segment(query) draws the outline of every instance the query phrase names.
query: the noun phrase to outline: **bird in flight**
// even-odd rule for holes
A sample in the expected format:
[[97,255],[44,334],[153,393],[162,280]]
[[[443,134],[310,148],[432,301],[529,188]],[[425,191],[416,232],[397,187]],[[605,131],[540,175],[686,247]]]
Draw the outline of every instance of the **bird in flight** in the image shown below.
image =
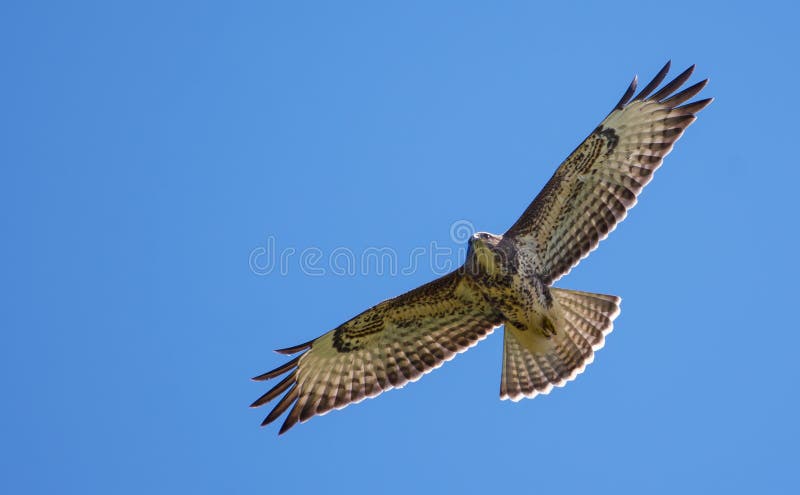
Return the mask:
[[636,76],[610,114],[565,160],[518,220],[502,235],[479,232],[470,237],[465,263],[453,272],[399,296],[380,303],[314,340],[276,352],[297,356],[277,368],[254,378],[257,382],[287,375],[251,405],[259,407],[283,395],[261,424],[267,425],[289,410],[279,434],[301,422],[412,382],[479,342],[499,326],[504,326],[504,347],[499,397],[515,401],[545,393],[575,378],[593,360],[594,352],[601,348],[620,310],[620,297],[552,287],[585,257],[622,221],[677,140],[713,98],[688,102],[706,86],[708,79],[677,92],[691,76],[694,65],[657,90],[671,68],[669,61],[636,96]]

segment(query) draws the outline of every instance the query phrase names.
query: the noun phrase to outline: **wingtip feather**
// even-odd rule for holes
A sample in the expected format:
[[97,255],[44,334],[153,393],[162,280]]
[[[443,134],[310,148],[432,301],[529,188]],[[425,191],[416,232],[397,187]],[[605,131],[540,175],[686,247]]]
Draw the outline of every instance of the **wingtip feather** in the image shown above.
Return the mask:
[[275,352],[280,354],[289,355],[294,354],[301,351],[312,347],[314,340],[313,340],[294,346],[281,349],[276,349]]
[[288,391],[262,422],[260,426],[265,426],[271,423],[281,415],[298,397],[298,389],[296,383],[295,383],[292,388]]
[[693,64],[668,83],[657,92],[647,99],[660,102],[685,83],[691,76],[696,66],[697,65]]
[[697,95],[708,83],[708,79],[705,79],[677,93],[660,102],[670,108],[675,108]]
[[616,110],[620,110],[628,103],[635,92],[638,84],[638,77],[639,76],[635,75],[632,80],[629,86],[617,104],[614,108]]
[[286,363],[272,370],[252,378],[250,379],[258,382],[268,380],[275,377],[279,376],[288,371],[292,368],[298,365],[300,355]]
[[708,98],[704,99],[693,102],[676,108],[676,110],[680,110],[688,114],[695,114],[702,110],[715,100],[712,96]]
[[300,413],[302,409],[300,402],[296,402],[285,419],[280,429],[278,434],[279,436],[283,434],[293,427],[296,423],[297,424],[300,418]]
[[665,64],[654,77],[641,91],[633,100],[636,101],[644,100],[662,82],[668,73],[671,67],[671,60],[668,60]]
[[269,402],[279,395],[296,382],[297,372],[297,368],[293,372],[288,375],[280,382],[250,405],[251,408],[257,408]]

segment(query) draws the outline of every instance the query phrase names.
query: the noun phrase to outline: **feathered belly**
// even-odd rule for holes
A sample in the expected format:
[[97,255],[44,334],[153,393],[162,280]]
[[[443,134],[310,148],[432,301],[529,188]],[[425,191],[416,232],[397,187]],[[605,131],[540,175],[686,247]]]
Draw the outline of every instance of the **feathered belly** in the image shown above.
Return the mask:
[[501,288],[497,287],[492,298],[496,306],[504,316],[507,322],[524,332],[529,330],[536,331],[546,336],[554,335],[557,326],[560,313],[549,289],[541,280],[534,276],[526,277],[516,275],[510,278],[508,285]]

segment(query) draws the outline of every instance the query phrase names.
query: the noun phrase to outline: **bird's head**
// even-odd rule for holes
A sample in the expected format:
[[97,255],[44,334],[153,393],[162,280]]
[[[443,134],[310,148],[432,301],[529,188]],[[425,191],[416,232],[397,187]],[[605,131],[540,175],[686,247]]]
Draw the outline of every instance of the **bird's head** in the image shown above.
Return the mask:
[[476,232],[471,236],[469,241],[471,247],[496,247],[502,238],[502,236],[497,235],[485,232]]
[[501,253],[497,248],[503,237],[485,232],[478,232],[470,236],[467,257],[467,264],[474,269],[489,273],[495,273],[500,269],[502,264]]

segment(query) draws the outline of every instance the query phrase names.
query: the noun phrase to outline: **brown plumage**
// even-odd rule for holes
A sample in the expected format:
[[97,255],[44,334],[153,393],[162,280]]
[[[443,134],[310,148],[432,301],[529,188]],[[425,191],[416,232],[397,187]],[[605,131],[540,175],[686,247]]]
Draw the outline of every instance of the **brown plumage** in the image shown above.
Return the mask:
[[298,423],[413,381],[480,341],[500,325],[505,325],[500,397],[515,400],[549,392],[553,386],[564,386],[588,365],[610,331],[619,312],[619,297],[550,287],[604,240],[635,204],[637,197],[698,112],[711,102],[710,98],[685,104],[705,87],[707,79],[675,93],[690,78],[694,65],[656,91],[669,72],[669,62],[635,98],[636,78],[604,121],[573,151],[514,225],[502,236],[479,232],[471,238],[465,264],[453,272],[398,297],[380,303],[317,339],[277,352],[302,355],[254,379],[260,381],[287,375],[275,386],[251,405],[257,408],[285,394],[261,424],[269,424],[289,409],[280,434]]

